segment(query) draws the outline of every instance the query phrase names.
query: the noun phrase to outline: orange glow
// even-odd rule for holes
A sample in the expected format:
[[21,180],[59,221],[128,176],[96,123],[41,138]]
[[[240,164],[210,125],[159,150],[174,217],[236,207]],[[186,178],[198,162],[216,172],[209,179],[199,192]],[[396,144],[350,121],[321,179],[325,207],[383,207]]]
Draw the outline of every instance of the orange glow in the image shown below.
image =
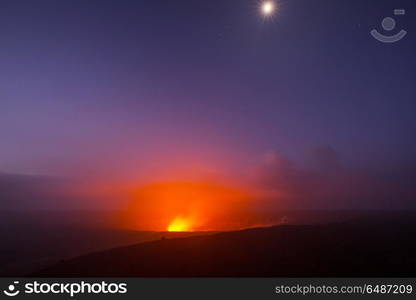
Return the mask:
[[147,185],[133,192],[131,202],[126,215],[123,218],[123,226],[135,230],[166,231],[216,231],[238,229],[243,227],[240,223],[245,221],[249,213],[248,204],[249,196],[239,188],[225,186],[212,182],[165,182]]
[[167,231],[172,232],[180,232],[191,231],[191,226],[190,221],[182,217],[177,217],[171,222],[167,229]]

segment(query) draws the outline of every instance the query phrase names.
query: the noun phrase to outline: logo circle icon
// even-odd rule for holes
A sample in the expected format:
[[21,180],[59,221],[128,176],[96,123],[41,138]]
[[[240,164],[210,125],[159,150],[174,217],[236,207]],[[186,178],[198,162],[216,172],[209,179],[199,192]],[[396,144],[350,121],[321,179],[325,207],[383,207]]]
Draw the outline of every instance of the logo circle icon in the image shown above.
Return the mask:
[[[375,39],[383,43],[395,43],[399,41],[404,38],[407,34],[407,31],[403,30],[401,30],[396,34],[390,35],[386,35],[377,31],[377,29],[374,29],[370,31],[370,33]],[[386,17],[381,21],[381,26],[386,33],[390,32],[396,28],[396,21],[394,18],[390,17]],[[394,15],[405,15],[406,13],[405,9],[395,9],[394,11]]]
[[384,18],[382,22],[382,26],[384,30],[389,31],[393,30],[396,26],[396,22],[393,18],[389,17],[385,17],[387,18]]
[[13,297],[19,294],[20,292],[20,291],[16,289],[16,285],[20,282],[18,281],[14,281],[14,283],[7,286],[8,289],[3,291],[4,294],[8,296]]

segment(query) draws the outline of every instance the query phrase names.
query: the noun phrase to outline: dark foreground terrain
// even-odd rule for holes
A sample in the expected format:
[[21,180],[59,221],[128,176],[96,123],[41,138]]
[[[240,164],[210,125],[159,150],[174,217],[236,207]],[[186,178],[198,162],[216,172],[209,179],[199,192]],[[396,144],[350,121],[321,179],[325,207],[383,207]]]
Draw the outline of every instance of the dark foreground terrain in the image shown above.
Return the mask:
[[32,276],[68,277],[188,277],[305,277],[311,276],[380,277],[403,277],[416,276],[416,221],[406,218],[397,217],[323,225],[288,225],[215,234],[203,236],[160,240],[99,252],[65,261],[33,274]]
[[20,277],[49,266],[61,261],[70,259],[93,252],[104,251],[112,248],[128,246],[150,241],[159,240],[163,237],[170,238],[175,238],[196,235],[201,235],[201,233],[171,233],[144,231],[123,230],[109,227],[103,220],[109,219],[106,214],[98,213],[76,213],[40,212],[36,213],[0,213],[0,277]]

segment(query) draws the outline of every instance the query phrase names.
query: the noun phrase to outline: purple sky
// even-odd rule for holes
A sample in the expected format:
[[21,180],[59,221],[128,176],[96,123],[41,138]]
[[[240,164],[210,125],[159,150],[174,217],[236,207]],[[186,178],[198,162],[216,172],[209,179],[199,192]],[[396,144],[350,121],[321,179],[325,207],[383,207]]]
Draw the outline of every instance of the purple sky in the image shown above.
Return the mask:
[[[347,166],[378,166],[414,163],[416,148],[416,98],[415,19],[412,15],[416,6],[414,1],[387,1],[279,0],[279,13],[267,21],[259,14],[257,1],[130,1],[2,0],[0,6],[0,172],[61,175],[140,176],[144,173],[182,168],[212,172],[243,169],[255,164],[271,151],[276,151],[293,161],[304,165],[313,149],[328,145],[337,152]],[[380,21],[386,16],[392,16],[394,8],[406,8],[408,15],[397,17],[397,26],[411,33],[401,42],[391,45],[381,44],[370,37],[369,31],[374,28],[381,30]]]

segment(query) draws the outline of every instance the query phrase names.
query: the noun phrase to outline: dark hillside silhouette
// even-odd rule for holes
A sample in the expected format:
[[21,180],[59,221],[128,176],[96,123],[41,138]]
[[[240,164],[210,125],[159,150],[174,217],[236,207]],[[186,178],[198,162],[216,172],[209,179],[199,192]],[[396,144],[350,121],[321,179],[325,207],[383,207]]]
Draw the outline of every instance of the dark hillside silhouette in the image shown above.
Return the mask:
[[223,233],[205,236],[162,240],[95,253],[60,263],[37,273],[33,276],[68,277],[100,277],[104,276],[113,277],[125,276],[132,277],[218,277],[275,277],[342,276],[361,277],[416,276],[416,222],[396,218],[392,219],[384,218],[384,220],[375,220],[364,222],[303,226],[281,226]]

